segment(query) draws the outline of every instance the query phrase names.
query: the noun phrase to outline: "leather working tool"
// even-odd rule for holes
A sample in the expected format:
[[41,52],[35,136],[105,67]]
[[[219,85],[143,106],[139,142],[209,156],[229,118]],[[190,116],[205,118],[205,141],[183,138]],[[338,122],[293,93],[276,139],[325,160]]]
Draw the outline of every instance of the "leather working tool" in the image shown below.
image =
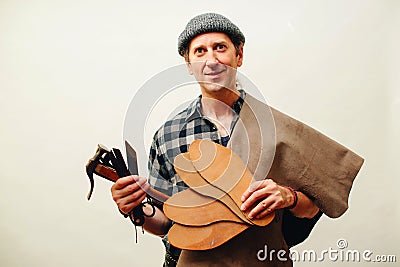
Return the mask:
[[[121,177],[132,175],[130,174],[138,175],[137,169],[136,153],[132,147],[126,141],[128,156],[128,163],[130,163],[130,171],[127,167],[119,149],[114,148],[110,150],[104,146],[99,144],[95,154],[88,162],[86,166],[86,171],[90,181],[90,190],[87,197],[90,200],[94,187],[94,181],[93,174],[97,174],[97,175],[113,182],[115,182]],[[136,207],[127,215],[124,214],[124,217],[129,217],[135,226],[143,226],[146,217],[152,217],[155,213],[155,208],[153,204],[147,201]],[[157,196],[163,200],[168,197],[153,189],[149,189],[147,193],[153,196]],[[152,214],[146,214],[143,209],[146,204],[152,205]]]

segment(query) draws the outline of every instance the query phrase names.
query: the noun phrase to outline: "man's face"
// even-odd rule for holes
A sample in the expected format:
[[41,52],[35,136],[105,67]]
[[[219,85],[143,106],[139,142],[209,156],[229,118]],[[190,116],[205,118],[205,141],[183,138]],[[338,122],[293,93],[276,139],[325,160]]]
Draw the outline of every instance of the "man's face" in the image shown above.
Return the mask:
[[209,93],[221,90],[222,88],[235,89],[236,79],[236,69],[242,65],[243,53],[242,45],[238,54],[231,40],[226,34],[218,32],[212,32],[199,35],[192,39],[189,45],[187,63],[190,74],[193,74],[204,92],[209,92]]

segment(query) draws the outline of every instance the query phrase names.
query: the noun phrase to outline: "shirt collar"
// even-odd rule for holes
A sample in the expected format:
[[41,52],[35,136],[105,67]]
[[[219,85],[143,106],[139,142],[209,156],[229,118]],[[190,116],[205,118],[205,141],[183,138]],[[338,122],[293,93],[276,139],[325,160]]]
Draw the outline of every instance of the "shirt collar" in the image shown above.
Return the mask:
[[[198,97],[188,106],[187,111],[186,122],[187,122],[194,119],[203,117],[203,115],[201,111],[201,99],[201,95]],[[246,92],[241,89],[239,90],[240,94],[238,99],[232,106],[232,108],[235,113],[235,117],[239,114],[244,102],[245,96],[246,98]]]

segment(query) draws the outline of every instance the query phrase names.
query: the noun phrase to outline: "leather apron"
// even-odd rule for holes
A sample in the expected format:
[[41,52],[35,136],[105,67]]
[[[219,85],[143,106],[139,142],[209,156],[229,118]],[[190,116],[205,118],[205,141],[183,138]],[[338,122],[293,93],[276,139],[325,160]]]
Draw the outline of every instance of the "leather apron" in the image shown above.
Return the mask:
[[[247,94],[237,122],[232,133],[228,146],[244,161],[256,180],[270,178],[279,184],[290,186],[309,196],[325,215],[335,218],[343,214],[348,208],[348,197],[353,182],[364,160],[348,149],[310,127],[268,106],[264,103]],[[195,251],[183,250],[178,261],[178,266],[293,266],[289,256],[289,250],[282,233],[282,210],[277,210],[275,220],[266,227],[251,227],[226,243],[214,249],[203,251]]]

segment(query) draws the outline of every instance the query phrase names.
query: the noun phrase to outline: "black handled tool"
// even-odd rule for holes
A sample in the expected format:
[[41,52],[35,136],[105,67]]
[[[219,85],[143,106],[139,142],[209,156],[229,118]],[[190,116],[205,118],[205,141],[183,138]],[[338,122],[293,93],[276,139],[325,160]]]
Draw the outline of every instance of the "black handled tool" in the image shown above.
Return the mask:
[[[119,177],[123,177],[131,175],[131,174],[126,165],[122,155],[119,149],[115,148],[114,147],[111,151],[110,158],[112,164]],[[148,201],[146,201],[135,207],[129,214],[123,216],[127,217],[129,216],[135,226],[141,226],[144,224],[145,220],[144,216],[148,217],[152,217],[155,213],[155,207],[150,204],[152,206],[152,213],[149,215],[146,214],[143,209],[146,204],[149,204]]]
[[[94,182],[93,175],[94,173],[115,183],[120,177],[128,176],[132,174],[137,175],[138,173],[136,153],[133,148],[129,146],[131,150],[130,153],[135,152],[135,158],[128,158],[133,173],[130,172],[125,163],[124,159],[120,150],[116,148],[110,150],[102,145],[98,145],[96,153],[89,161],[86,166],[86,171],[90,181],[91,186],[88,196],[88,201],[90,198],[94,188]],[[128,216],[135,226],[135,232],[136,230],[136,226],[143,226],[146,217],[152,217],[155,213],[155,207],[150,201],[144,201],[127,214],[122,213],[126,219]],[[147,203],[153,208],[151,214],[145,214],[144,208]],[[163,195],[160,193],[152,193],[156,195]],[[149,191],[155,191],[154,189]]]

